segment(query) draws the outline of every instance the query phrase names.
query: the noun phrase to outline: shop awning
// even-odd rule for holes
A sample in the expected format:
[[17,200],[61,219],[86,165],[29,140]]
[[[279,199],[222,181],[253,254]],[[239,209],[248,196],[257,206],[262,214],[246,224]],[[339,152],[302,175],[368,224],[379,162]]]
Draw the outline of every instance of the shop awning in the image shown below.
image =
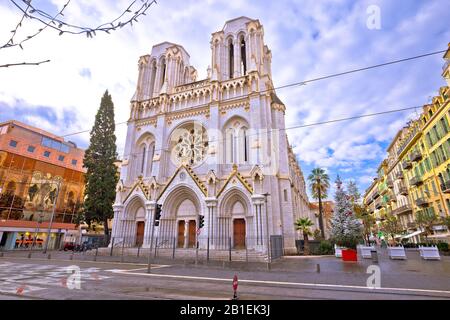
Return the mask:
[[425,231],[419,230],[417,231],[416,231],[412,233],[402,237],[402,239],[407,239],[418,235],[423,233]]

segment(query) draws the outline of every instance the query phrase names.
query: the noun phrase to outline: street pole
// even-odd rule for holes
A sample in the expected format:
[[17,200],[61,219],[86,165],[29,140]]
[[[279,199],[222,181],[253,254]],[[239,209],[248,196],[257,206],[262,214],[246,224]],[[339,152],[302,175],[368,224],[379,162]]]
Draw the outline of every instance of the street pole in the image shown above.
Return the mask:
[[53,223],[54,216],[56,208],[56,205],[60,190],[60,182],[58,182],[57,192],[54,199],[53,204],[52,214],[51,217],[47,233],[47,237],[43,254],[46,254],[48,247],[48,246],[50,239],[51,228]]
[[195,261],[195,265],[199,264],[198,263],[198,248],[199,244],[198,242],[199,228],[199,214],[197,213],[196,231],[195,238],[196,252]]
[[155,223],[155,218],[157,203],[155,202],[154,212],[153,213],[151,221],[152,225],[152,229],[150,243],[148,259],[148,264],[147,273],[151,273],[151,258],[153,242],[154,231]]
[[30,252],[32,251],[34,246],[35,246],[37,238],[37,236],[40,230],[40,225],[42,222],[43,217],[43,213],[42,213],[39,215],[37,227],[35,231],[35,233],[31,247]]
[[321,235],[324,240],[325,238],[324,228],[323,219],[323,213],[322,215],[323,208],[322,201],[321,196],[322,198],[321,191],[321,186],[320,175],[318,178],[318,191],[319,209],[319,226],[321,231]]

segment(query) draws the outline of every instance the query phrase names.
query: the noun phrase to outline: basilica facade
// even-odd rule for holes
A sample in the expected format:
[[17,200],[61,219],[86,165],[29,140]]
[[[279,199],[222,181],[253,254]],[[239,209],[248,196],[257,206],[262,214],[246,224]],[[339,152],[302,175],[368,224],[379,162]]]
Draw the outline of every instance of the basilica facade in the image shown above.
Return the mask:
[[[271,52],[265,44],[263,27],[258,20],[241,17],[226,22],[222,30],[211,34],[211,62],[206,79],[197,80],[197,70],[190,64],[188,52],[180,45],[166,42],[153,46],[151,54],[140,57],[138,64],[139,73],[136,91],[132,99],[125,148],[115,203],[112,235],[117,243],[121,242],[128,247],[139,246],[150,247],[152,238],[161,243],[169,242],[180,248],[192,248],[197,242],[200,249],[222,249],[228,245],[236,249],[245,248],[265,253],[271,235],[283,235],[285,253],[295,252],[295,240],[301,238],[294,226],[295,220],[301,217],[311,217],[303,174],[290,145],[285,130],[285,106],[276,95],[273,85],[271,70]],[[154,222],[155,207],[161,204],[161,216],[156,226]],[[199,220],[204,220],[204,226],[200,229]]]

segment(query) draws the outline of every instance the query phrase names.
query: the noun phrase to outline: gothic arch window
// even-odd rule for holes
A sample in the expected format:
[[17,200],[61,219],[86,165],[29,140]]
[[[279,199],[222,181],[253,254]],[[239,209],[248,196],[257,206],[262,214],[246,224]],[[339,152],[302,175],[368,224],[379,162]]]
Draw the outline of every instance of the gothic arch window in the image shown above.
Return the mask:
[[247,73],[247,69],[246,50],[246,44],[244,35],[241,35],[240,40],[240,50],[241,62],[240,60],[241,74],[242,76],[246,74]]
[[234,129],[232,128],[227,128],[225,134],[226,135],[225,142],[225,162],[229,164],[231,164],[235,162],[235,142]]
[[185,84],[184,75],[184,65],[183,61],[181,61],[178,72],[177,77],[176,85],[180,85]]
[[247,163],[248,161],[248,152],[249,148],[248,141],[248,130],[246,126],[242,126],[237,129],[237,152],[239,163]]
[[237,164],[242,164],[249,163],[250,159],[249,148],[249,135],[248,124],[244,119],[240,118],[232,118],[224,127],[224,133],[225,141],[224,145],[225,163],[230,164],[236,163]]
[[171,156],[171,161],[177,166],[184,164],[191,166],[196,166],[201,164],[205,159],[207,155],[208,145],[209,145],[207,132],[200,122],[188,122],[176,128],[172,133],[169,141]]
[[231,37],[228,41],[228,55],[229,73],[229,78],[231,79],[233,78],[234,70],[234,47],[232,38]]
[[139,170],[138,175],[144,175],[145,164],[146,158],[146,145],[144,144],[142,144],[139,149],[138,160],[139,158]]
[[184,81],[185,83],[189,83],[190,82],[189,79],[189,70],[187,66],[184,71]]
[[166,61],[164,57],[163,57],[161,61],[161,75],[160,90],[164,84],[166,72]]
[[151,69],[150,84],[149,93],[150,97],[153,97],[153,94],[156,75],[156,61],[153,61],[151,65]]
[[145,176],[151,176],[152,170],[153,160],[155,148],[155,143],[153,142],[148,146],[147,163],[147,168]]
[[154,151],[155,140],[153,135],[149,131],[140,136],[136,143],[132,153],[130,170],[129,179],[133,180],[139,176],[147,177],[151,174],[152,166],[152,162]]

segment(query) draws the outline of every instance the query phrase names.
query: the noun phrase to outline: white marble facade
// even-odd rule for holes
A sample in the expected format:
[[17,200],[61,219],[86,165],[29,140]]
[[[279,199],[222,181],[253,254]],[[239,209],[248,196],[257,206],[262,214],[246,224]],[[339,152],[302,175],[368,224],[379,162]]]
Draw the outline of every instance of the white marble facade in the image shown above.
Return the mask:
[[263,253],[266,249],[268,235],[283,235],[285,252],[295,252],[295,240],[300,237],[293,224],[297,218],[310,215],[303,174],[289,145],[285,130],[285,107],[273,90],[271,70],[271,52],[264,43],[263,27],[258,20],[241,17],[226,22],[222,30],[212,34],[211,43],[212,56],[207,78],[198,82],[196,69],[190,65],[189,55],[181,45],[166,42],[153,46],[151,54],[140,57],[137,89],[131,101],[131,112],[116,199],[112,236],[118,241],[124,241],[127,246],[149,246],[155,203],[162,204],[162,216],[159,226],[154,228],[154,235],[185,248],[193,246],[192,234],[196,232],[199,214],[205,216],[205,225],[198,236],[199,248],[220,249],[230,243],[237,248],[247,247]]

